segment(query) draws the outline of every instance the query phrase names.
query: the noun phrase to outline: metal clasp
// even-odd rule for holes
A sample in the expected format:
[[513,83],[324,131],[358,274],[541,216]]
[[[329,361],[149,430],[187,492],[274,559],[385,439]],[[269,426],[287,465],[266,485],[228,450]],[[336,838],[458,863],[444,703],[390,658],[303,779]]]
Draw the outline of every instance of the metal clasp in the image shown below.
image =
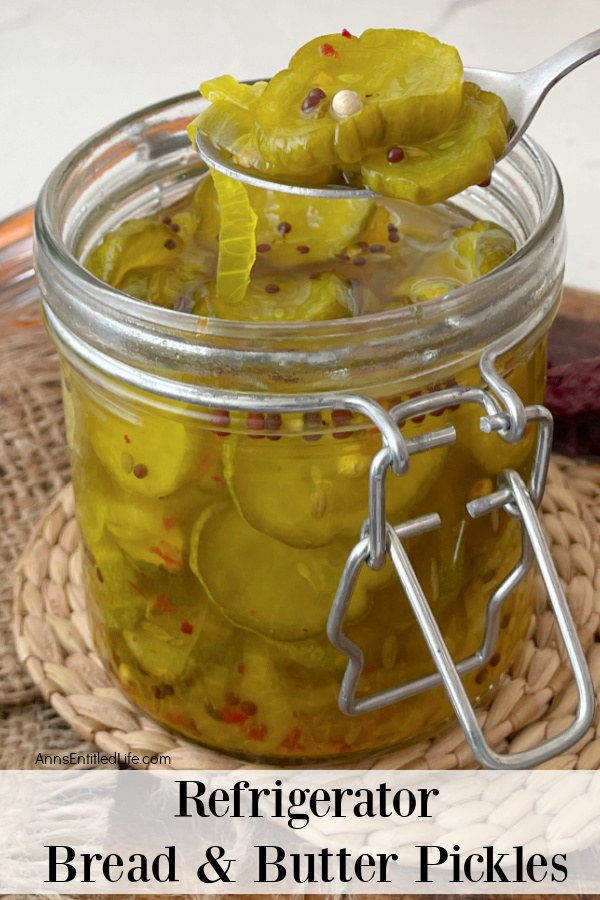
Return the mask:
[[[455,663],[450,653],[403,544],[404,539],[439,527],[441,520],[435,512],[396,526],[387,521],[385,507],[385,476],[390,467],[398,477],[409,469],[411,455],[454,442],[456,435],[452,427],[405,440],[404,464],[400,473],[394,465],[386,439],[370,465],[369,514],[362,528],[360,539],[348,556],[331,609],[326,630],[330,641],[349,658],[339,693],[339,710],[351,716],[385,707],[442,683],[476,759],[485,767],[506,769],[531,768],[564,751],[583,736],[592,723],[596,703],[593,684],[562,587],[536,512],[543,494],[548,468],[552,437],[552,417],[544,406],[525,407],[517,393],[505,382],[494,367],[498,356],[514,345],[510,342],[495,345],[481,357],[480,368],[488,390],[460,387],[428,394],[397,405],[389,413],[395,423],[449,406],[476,403],[482,407],[480,426],[484,433],[496,432],[510,444],[521,440],[529,423],[537,426],[537,445],[529,486],[513,469],[500,472],[495,492],[467,503],[468,512],[474,519],[500,508],[521,521],[522,557],[492,595],[488,603],[483,643],[476,653]],[[536,561],[573,671],[579,699],[575,719],[564,731],[531,750],[513,754],[498,754],[488,745],[460,677],[484,664],[494,652],[502,604]],[[358,699],[357,690],[364,664],[362,649],[343,632],[344,618],[363,564],[377,570],[383,566],[389,556],[432,656],[437,672]]]

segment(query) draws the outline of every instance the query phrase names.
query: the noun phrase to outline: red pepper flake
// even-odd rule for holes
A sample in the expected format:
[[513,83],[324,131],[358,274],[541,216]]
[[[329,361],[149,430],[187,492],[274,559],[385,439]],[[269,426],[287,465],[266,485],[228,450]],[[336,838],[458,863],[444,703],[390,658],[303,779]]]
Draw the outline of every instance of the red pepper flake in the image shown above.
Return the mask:
[[175,239],[170,238],[164,242],[164,247],[169,250],[173,250],[177,248],[177,243]]
[[341,34],[344,37],[349,39],[353,38],[351,33],[348,29],[344,28],[343,27]]
[[257,707],[255,703],[251,701],[242,701],[240,708],[247,716],[251,716],[255,715],[257,711]]
[[222,719],[225,723],[230,724],[242,724],[246,721],[247,717],[240,710],[235,709],[226,708],[222,710]]
[[126,445],[131,443],[131,438],[126,434],[123,435]]
[[149,547],[149,551],[160,558],[165,563],[169,566],[177,568],[181,568],[183,564],[181,558],[172,554],[177,553],[176,549],[165,541],[161,541],[159,545]]
[[275,294],[279,292],[280,290],[280,286],[275,283],[270,283],[266,284],[264,289],[266,293],[271,294]]
[[292,225],[289,222],[283,221],[278,224],[277,229],[280,234],[284,236],[290,233],[292,229]]
[[300,245],[296,247],[297,252],[302,255],[306,255],[306,254],[310,253],[310,247],[306,245]]
[[165,516],[163,519],[163,524],[166,530],[170,530],[178,525],[178,518],[175,516]]
[[479,187],[485,188],[489,187],[491,183],[491,176],[479,183]]
[[176,224],[178,223],[174,223],[170,225],[170,229],[173,233],[177,233],[181,231],[180,225]]
[[355,256],[352,261],[354,266],[360,267],[364,266],[366,264],[366,260],[364,257],[360,256]]
[[490,664],[493,668],[499,664],[501,657],[501,653],[497,652],[493,654],[493,655],[490,659]]
[[164,594],[159,594],[156,598],[156,610],[161,613],[168,613],[173,612],[175,608],[172,602],[168,596]]
[[390,231],[388,237],[389,241],[392,243],[396,243],[400,241],[400,236],[398,232],[399,231]]
[[245,664],[243,663],[238,663],[236,669],[239,674],[245,674],[246,668]]
[[271,247],[272,246],[268,243],[261,243],[257,245],[256,250],[259,253],[265,253],[270,251]]
[[299,742],[301,735],[301,730],[298,726],[294,726],[282,742],[282,747],[289,750],[294,750]]
[[192,724],[190,718],[181,714],[169,713],[166,716],[167,721],[171,724],[177,726],[188,726]]
[[330,43],[325,43],[319,46],[319,51],[321,55],[333,58],[339,58],[339,54],[337,50]]
[[371,253],[382,253],[386,251],[386,248],[384,244],[380,244],[374,243],[375,244],[371,244],[369,249]]
[[194,632],[194,627],[189,621],[185,620],[181,624],[180,629],[183,634],[190,635]]
[[348,743],[343,739],[336,739],[331,741],[331,745],[333,748],[341,752],[346,752],[352,749]]
[[134,476],[139,479],[142,479],[148,476],[148,469],[146,465],[142,464],[138,464],[134,466],[132,471]]
[[246,738],[250,740],[260,741],[264,740],[268,730],[266,725],[252,726],[245,734]]
[[141,595],[144,593],[141,587],[134,582],[132,581],[128,581],[127,583],[128,585],[136,594]]

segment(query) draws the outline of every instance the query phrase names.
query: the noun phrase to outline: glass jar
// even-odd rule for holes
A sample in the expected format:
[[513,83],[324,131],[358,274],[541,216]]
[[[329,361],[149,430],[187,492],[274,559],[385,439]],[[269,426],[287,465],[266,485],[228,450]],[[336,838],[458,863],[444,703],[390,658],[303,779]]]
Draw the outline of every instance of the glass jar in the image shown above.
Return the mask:
[[547,450],[549,422],[536,412],[544,394],[546,335],[559,303],[565,248],[561,185],[546,154],[527,140],[497,167],[490,189],[473,188],[452,201],[474,217],[492,219],[512,231],[519,248],[512,258],[484,278],[436,300],[351,320],[285,324],[253,324],[206,319],[141,303],[98,281],[80,264],[102,235],[128,218],[150,214],[184,196],[206,172],[184,131],[204,102],[189,94],[138,112],[89,140],[58,167],[42,190],[36,213],[37,266],[47,323],[61,355],[66,419],[78,516],[85,549],[85,574],[94,638],[100,653],[129,698],[172,730],[233,756],[281,764],[340,761],[398,745],[438,731],[464,698],[458,677],[443,674],[451,656],[459,665],[466,695],[477,703],[494,689],[528,628],[532,606],[532,570],[514,493],[497,477],[507,469],[539,495]]

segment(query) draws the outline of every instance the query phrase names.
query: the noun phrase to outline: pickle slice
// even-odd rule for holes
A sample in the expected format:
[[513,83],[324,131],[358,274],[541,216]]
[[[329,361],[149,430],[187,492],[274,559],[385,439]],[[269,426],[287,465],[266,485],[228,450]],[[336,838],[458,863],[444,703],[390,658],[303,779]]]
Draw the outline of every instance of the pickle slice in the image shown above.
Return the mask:
[[203,82],[200,86],[200,94],[213,104],[222,101],[228,102],[243,110],[251,110],[264,90],[266,83],[258,81],[253,84],[239,83],[231,75],[224,75]]
[[[420,32],[392,29],[368,30],[360,37],[329,35],[313,39],[293,56],[288,68],[277,75],[268,83],[256,104],[257,144],[264,158],[282,171],[299,172],[318,163],[346,165],[359,162],[367,151],[399,142],[410,143],[425,140],[447,129],[460,109],[462,94],[462,65],[457,51]],[[353,90],[360,96],[361,110],[339,121],[330,113],[331,100],[339,90]],[[318,89],[326,96],[315,106],[303,111],[309,92]]]
[[[158,577],[158,568],[164,568],[167,572],[180,573],[186,564],[190,527],[202,506],[194,492],[189,490],[164,498],[152,498],[135,496],[116,487],[100,467],[95,471],[88,465],[89,479],[77,478],[75,484],[79,510],[77,518],[88,548],[100,562],[104,544],[116,548],[130,561],[136,564],[140,570],[152,571],[154,579]],[[112,550],[107,559],[112,564]]]
[[233,304],[217,296],[207,299],[207,312],[222,319],[231,319],[240,321],[277,322],[332,320],[351,316],[355,306],[351,284],[333,273],[323,273],[317,278],[278,274],[253,279],[243,300]]
[[304,261],[312,264],[334,258],[361,235],[378,207],[372,200],[321,200],[269,190],[249,187],[248,192],[252,206],[257,215],[256,241],[262,252],[257,255],[257,263],[263,263],[270,268],[296,266]]
[[215,170],[211,170],[211,175],[217,194],[220,212],[219,252],[217,269],[216,288],[216,296],[234,305],[244,299],[250,279],[250,272],[254,263],[256,253],[255,230],[257,218],[250,204],[246,188],[241,182],[223,175]]
[[160,306],[178,309],[190,304],[182,303],[184,298],[190,298],[214,276],[216,262],[218,223],[212,227],[212,247],[205,239],[206,225],[204,220],[209,218],[210,207],[200,213],[191,197],[171,208],[169,217],[161,213],[155,217],[127,221],[105,237],[89,256],[86,265],[94,275],[133,297]]
[[165,629],[149,621],[143,621],[134,629],[126,629],[123,634],[126,645],[142,670],[170,684],[179,678],[198,639],[198,635],[181,634],[174,636]]
[[[176,685],[177,681],[189,675],[196,667],[196,654],[204,661],[208,658],[213,659],[216,652],[227,644],[232,644],[230,627],[189,571],[183,573],[153,572],[150,576],[139,570],[130,578],[126,598],[132,604],[144,603],[144,617],[132,627],[128,620],[127,610],[113,609],[113,625],[122,633],[125,645],[141,670],[159,679],[163,685]],[[127,572],[127,564],[123,562],[121,568]]]
[[[254,113],[251,108],[243,107],[238,96],[237,103],[227,98],[234,93],[233,85],[227,84],[227,90],[209,91],[210,95],[215,97],[215,101],[196,118],[188,127],[188,133],[192,142],[198,130],[210,138],[211,143],[230,154],[233,162],[244,167],[254,169],[265,176],[276,176],[278,180],[291,183],[298,180],[305,184],[319,185],[335,179],[336,175],[333,165],[323,165],[320,161],[302,170],[302,178],[294,177],[294,173],[281,172],[264,156],[256,138]],[[264,83],[253,87],[264,89]],[[249,86],[241,84],[236,86],[243,88]]]
[[403,148],[404,158],[397,162],[388,162],[387,149],[379,150],[363,159],[361,167],[362,179],[367,186],[380,193],[422,204],[437,203],[475,183],[483,182],[489,178],[497,158],[501,156],[506,145],[508,119],[506,109],[500,98],[471,84],[465,84],[463,107],[455,123],[445,132],[426,142],[412,144]]
[[505,261],[514,254],[516,247],[514,239],[510,233],[500,226],[494,223],[485,221],[477,221],[471,226],[459,229],[454,232],[451,243],[451,250],[455,255],[455,267],[462,272],[465,281],[472,281],[485,275]]
[[[262,269],[285,268],[305,262],[312,264],[332,259],[360,236],[378,210],[377,204],[370,200],[338,200],[331,202],[271,190],[246,186],[249,202],[257,217],[255,232],[257,245],[260,249],[255,264]],[[195,234],[196,246],[201,247],[204,241],[217,240],[220,227],[220,216],[217,196],[212,179],[208,177],[201,180],[194,192],[193,203],[198,222]]]
[[149,218],[141,218],[127,221],[121,224],[118,229],[107,234],[102,241],[91,253],[87,260],[86,265],[90,272],[101,280],[117,287],[119,282],[130,269],[142,268],[147,265],[159,265],[169,259],[172,254],[164,247],[164,243],[170,236],[166,226],[157,225]]
[[123,404],[118,413],[98,403],[89,394],[84,398],[85,424],[88,440],[107,473],[119,487],[136,495],[151,498],[163,497],[176,491],[192,475],[200,448],[201,436],[195,434],[193,428],[178,421],[175,416],[148,409],[137,410],[131,406]]
[[[191,538],[190,566],[213,601],[230,620],[242,627],[284,641],[298,641],[324,632],[330,608],[349,550],[347,542],[335,540],[321,551],[294,548],[252,528],[232,506],[215,506],[205,511],[194,527]],[[355,589],[348,613],[349,620],[357,618],[367,610],[368,596],[364,582]]]
[[231,153],[235,158],[239,153],[245,158],[249,153],[254,159],[246,159],[246,165],[259,165],[258,154],[252,144],[253,110],[257,99],[264,89],[265,83],[258,82],[254,85],[240,84],[230,76],[225,75],[200,84],[200,92],[212,104],[200,113],[187,127],[189,138],[193,142],[198,131],[208,134],[215,145]]
[[[337,439],[331,435],[324,435],[316,442],[304,440],[297,435],[274,442],[264,442],[258,454],[253,439],[245,436],[232,436],[223,452],[225,476],[235,503],[247,522],[264,533],[299,548],[325,546],[341,535],[358,538],[361,526],[368,513],[369,470],[371,462],[381,445],[379,434],[369,440],[360,431],[356,438]],[[417,514],[412,509],[418,497],[424,496],[439,474],[446,455],[446,447],[412,456],[407,473],[399,478],[388,471],[386,482],[386,512],[391,525]],[[407,438],[447,424],[448,413],[432,419],[428,417],[418,425],[409,423],[403,428]]]
[[103,506],[105,528],[125,553],[136,562],[154,566],[162,566],[171,571],[176,572],[182,570],[186,560],[187,542],[185,527],[185,516],[182,517],[181,505],[165,500],[136,498],[135,502],[125,495],[109,497],[97,509],[98,515]]
[[403,280],[398,287],[394,294],[398,301],[402,301],[406,304],[419,302],[443,296],[460,286],[463,282],[453,278],[441,276],[431,276],[413,275]]
[[190,134],[200,128],[213,143],[230,153],[236,163],[278,180],[314,185],[343,180],[365,185],[385,195],[424,204],[435,203],[463,190],[467,185],[485,182],[507,145],[508,114],[500,98],[463,81],[463,66],[456,50],[421,32],[393,29],[371,29],[356,37],[348,34],[319,36],[306,44],[291,59],[289,67],[252,89],[226,75],[203,86],[204,93],[212,102],[191,127]]

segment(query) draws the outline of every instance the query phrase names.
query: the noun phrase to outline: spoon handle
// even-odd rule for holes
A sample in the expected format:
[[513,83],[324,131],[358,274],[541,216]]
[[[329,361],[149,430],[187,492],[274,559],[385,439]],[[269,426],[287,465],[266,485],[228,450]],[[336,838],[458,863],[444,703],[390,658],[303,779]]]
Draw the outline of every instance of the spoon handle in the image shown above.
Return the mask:
[[508,152],[524,134],[544,99],[552,87],[567,74],[582,64],[600,53],[600,28],[582,37],[532,68],[520,73],[495,73],[505,79],[504,89],[501,93],[518,128],[514,132],[507,147]]
[[547,59],[525,72],[521,73],[521,77],[526,81],[528,90],[532,90],[536,86],[540,101],[553,86],[568,73],[600,53],[600,28],[580,38]]

